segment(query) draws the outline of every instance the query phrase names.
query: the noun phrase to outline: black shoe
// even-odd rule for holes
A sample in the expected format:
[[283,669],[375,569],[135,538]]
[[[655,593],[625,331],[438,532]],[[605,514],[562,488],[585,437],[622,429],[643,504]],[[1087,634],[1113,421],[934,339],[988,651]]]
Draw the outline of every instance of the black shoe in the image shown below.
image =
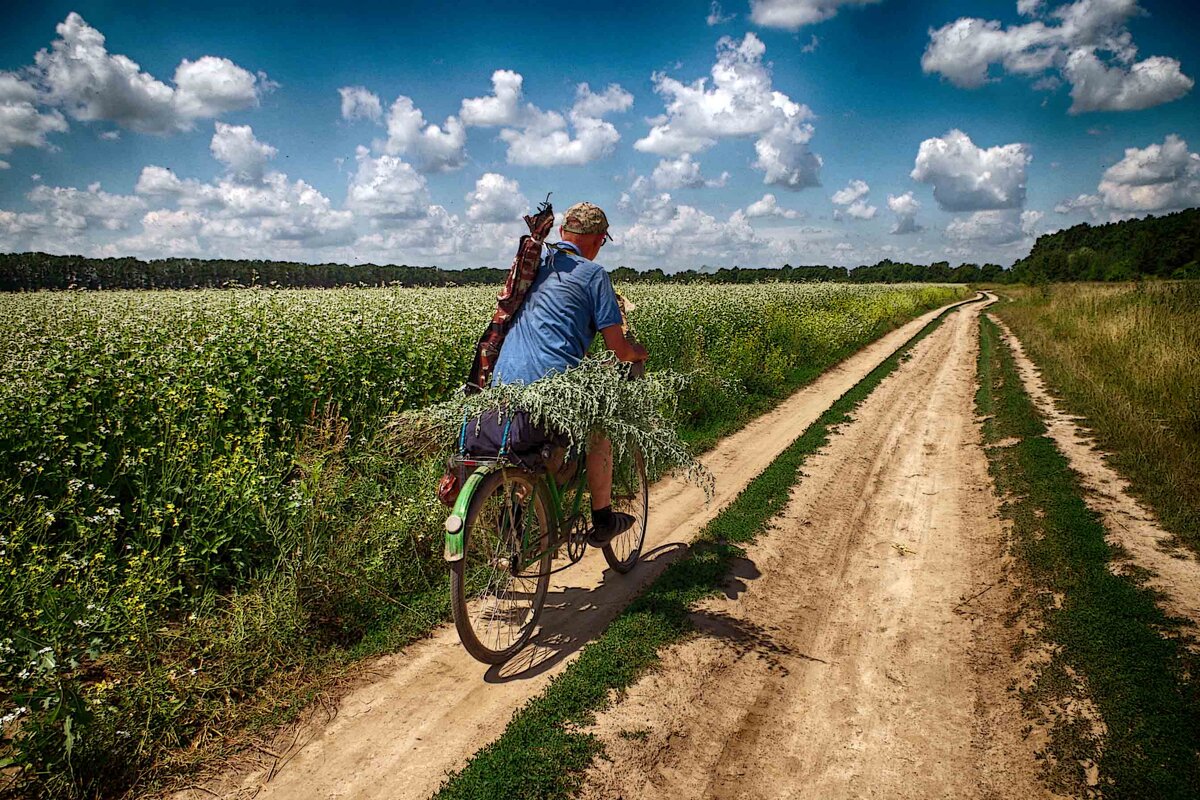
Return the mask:
[[607,519],[602,522],[596,521],[587,536],[587,543],[594,547],[602,547],[606,545],[619,535],[629,530],[637,520],[632,515],[621,512],[610,512]]

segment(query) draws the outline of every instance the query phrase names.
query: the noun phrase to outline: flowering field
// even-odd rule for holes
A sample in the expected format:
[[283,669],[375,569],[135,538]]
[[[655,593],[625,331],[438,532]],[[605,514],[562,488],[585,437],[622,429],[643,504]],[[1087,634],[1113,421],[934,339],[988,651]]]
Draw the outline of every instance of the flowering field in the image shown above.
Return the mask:
[[[153,775],[149,765],[184,768],[189,744],[204,744],[220,728],[248,720],[267,721],[298,706],[306,685],[330,667],[408,642],[445,617],[447,600],[440,554],[441,509],[431,495],[440,464],[398,462],[380,432],[386,415],[444,398],[461,383],[495,294],[493,288],[67,293],[0,296],[0,691],[4,729],[0,758],[22,790],[66,797],[119,790]],[[669,367],[693,376],[678,406],[684,436],[702,448],[882,332],[965,293],[949,286],[747,285],[629,286],[633,324],[652,355],[650,369]]]

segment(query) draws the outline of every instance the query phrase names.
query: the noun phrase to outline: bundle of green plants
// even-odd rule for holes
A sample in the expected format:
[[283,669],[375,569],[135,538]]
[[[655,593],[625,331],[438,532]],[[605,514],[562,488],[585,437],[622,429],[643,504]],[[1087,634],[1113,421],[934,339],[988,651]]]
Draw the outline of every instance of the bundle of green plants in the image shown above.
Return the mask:
[[534,425],[563,434],[571,451],[586,444],[591,434],[603,434],[612,442],[614,462],[621,463],[634,452],[641,452],[650,475],[674,472],[712,493],[713,477],[680,437],[673,420],[678,398],[689,382],[689,377],[671,370],[656,371],[631,381],[627,367],[610,354],[583,360],[580,365],[529,384],[515,383],[493,386],[475,395],[458,395],[439,404],[398,414],[389,424],[399,451],[409,455],[438,453],[448,455],[456,449],[462,426],[490,412],[526,411]]

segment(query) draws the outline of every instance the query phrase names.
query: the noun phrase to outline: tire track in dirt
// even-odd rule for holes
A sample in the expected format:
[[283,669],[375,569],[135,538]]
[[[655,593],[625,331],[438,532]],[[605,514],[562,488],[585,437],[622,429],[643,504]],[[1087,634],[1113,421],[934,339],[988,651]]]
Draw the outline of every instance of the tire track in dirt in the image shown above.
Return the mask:
[[218,797],[295,798],[425,798],[435,792],[448,772],[461,768],[471,756],[501,734],[515,710],[537,693],[646,586],[699,531],[835,401],[937,316],[941,310],[924,314],[859,351],[724,441],[702,459],[717,478],[716,498],[706,506],[702,491],[670,477],[652,486],[646,547],[649,559],[626,577],[611,572],[598,552],[589,552],[578,565],[554,576],[538,633],[523,652],[503,667],[489,668],[473,660],[463,649],[452,626],[441,626],[431,637],[366,667],[374,677],[343,696],[332,716],[310,718],[297,727],[282,731],[261,750],[244,753],[200,788],[190,787],[172,795],[178,800]]
[[1009,590],[1006,529],[1000,519],[974,414],[978,306],[967,306],[914,348],[911,358],[880,385],[824,450],[810,461],[785,511],[739,564],[723,598],[706,603],[694,616],[701,635],[663,653],[662,667],[636,684],[595,726],[611,757],[591,769],[583,795],[589,798],[816,798],[1047,797],[1037,780],[1033,743],[1023,739],[1019,702],[1007,689],[1020,670],[1011,657],[1015,631],[1002,624]]
[[[1104,453],[1097,448],[1094,441],[1078,424],[1079,419],[1064,412],[1049,392],[1036,366],[1026,353],[1020,341],[1004,322],[993,314],[988,315],[999,327],[1012,352],[1025,389],[1046,424],[1048,434],[1076,472],[1086,490],[1083,498],[1088,506],[1099,515],[1108,533],[1107,542],[1123,549],[1133,564],[1149,572],[1146,584],[1159,594],[1158,602],[1166,613],[1188,622],[1193,633],[1200,632],[1200,560],[1190,551],[1174,544],[1174,537],[1160,526],[1154,513],[1130,495],[1128,482],[1107,464]],[[1122,560],[1110,562],[1119,570]]]

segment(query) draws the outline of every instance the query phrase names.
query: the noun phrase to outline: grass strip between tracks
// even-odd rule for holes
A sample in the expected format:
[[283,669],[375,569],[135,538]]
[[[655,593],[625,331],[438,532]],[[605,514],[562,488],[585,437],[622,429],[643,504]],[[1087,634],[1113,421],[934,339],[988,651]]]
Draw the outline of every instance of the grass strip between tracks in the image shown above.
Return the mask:
[[826,443],[833,428],[850,420],[850,414],[898,365],[915,344],[934,330],[953,308],[942,313],[835,402],[699,533],[686,554],[671,564],[621,615],[536,697],[518,711],[500,738],[479,751],[462,770],[448,777],[436,799],[527,800],[570,797],[580,785],[585,770],[604,747],[593,734],[581,732],[610,701],[612,691],[627,687],[657,661],[660,649],[685,637],[692,629],[688,616],[694,603],[719,591],[732,563],[786,505],[803,463]]
[[[1057,450],[1023,386],[1011,353],[992,320],[982,317],[977,406],[985,418],[984,440],[1012,445],[988,447],[989,466],[1003,502],[1002,513],[1013,522],[1013,548],[1030,587],[1024,605],[1032,608],[1048,657],[1022,695],[1028,713],[1051,728],[1044,752],[1046,776],[1053,788],[1075,794],[1102,792],[1106,798],[1195,798],[1200,779],[1200,659],[1189,650],[1178,621],[1165,616],[1135,570],[1119,560],[1122,552],[1106,543],[1104,525],[1082,500],[1080,485],[1066,458]],[[1089,786],[1084,764],[1098,764],[1100,786]],[[1094,715],[1077,711],[1092,706]]]

